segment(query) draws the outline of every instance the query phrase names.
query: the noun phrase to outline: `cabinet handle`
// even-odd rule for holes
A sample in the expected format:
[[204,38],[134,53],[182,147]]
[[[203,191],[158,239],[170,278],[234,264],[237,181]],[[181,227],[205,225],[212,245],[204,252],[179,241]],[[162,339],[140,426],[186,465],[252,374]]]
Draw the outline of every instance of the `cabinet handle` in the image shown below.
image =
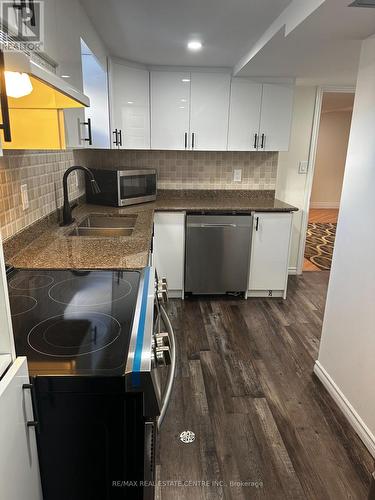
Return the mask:
[[121,146],[122,146],[122,131],[120,128],[119,133],[119,140],[118,145]]
[[114,145],[118,146],[118,129],[114,129],[113,133],[115,137],[115,141],[114,139],[113,144],[116,144]]
[[92,135],[91,120],[89,117],[86,122],[82,122],[82,125],[87,125],[88,129],[88,138],[84,138],[84,141],[88,142],[90,146],[91,144],[92,146]]
[[7,99],[5,79],[4,72],[4,55],[2,50],[0,50],[0,103],[2,115],[3,122],[0,126],[4,133],[4,142],[11,142],[11,134],[9,112],[8,99]]
[[185,132],[184,137],[184,146],[186,151],[188,145],[187,143],[188,141],[188,136],[187,132]]
[[259,227],[259,217],[256,217],[256,223],[255,230],[258,231]]
[[264,132],[261,136],[261,149],[264,149],[265,143],[265,136]]
[[39,425],[39,421],[38,412],[35,395],[35,390],[34,385],[30,383],[26,384],[28,383],[22,385],[22,389],[25,390],[30,390],[32,403],[33,412],[36,420],[30,421],[27,422],[27,427],[35,427],[35,428],[38,433],[40,432]]
[[194,149],[195,145],[195,133],[192,133],[192,149]]
[[254,149],[257,149],[258,143],[258,135],[259,134],[255,133],[254,138]]

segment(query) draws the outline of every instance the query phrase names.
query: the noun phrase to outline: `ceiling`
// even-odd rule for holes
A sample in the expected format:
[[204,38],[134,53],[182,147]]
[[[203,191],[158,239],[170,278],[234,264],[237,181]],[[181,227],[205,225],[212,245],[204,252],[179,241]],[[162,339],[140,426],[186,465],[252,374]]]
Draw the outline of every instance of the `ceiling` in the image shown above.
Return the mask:
[[355,85],[361,44],[362,40],[375,33],[375,9],[347,7],[351,0],[327,0],[285,37],[285,29],[279,29],[276,35],[243,66],[239,68],[238,76],[251,76],[294,77],[306,84],[332,84]]
[[[355,85],[361,41],[375,33],[375,9],[347,7],[351,0],[188,0],[80,0],[111,56],[148,65],[181,66],[224,67],[233,69],[235,75],[266,78],[295,78],[299,84],[318,85]],[[203,50],[193,53],[186,49],[187,41],[196,38],[203,42]]]
[[[290,0],[129,0],[80,0],[111,56],[150,65],[204,66],[211,67],[233,67],[241,56],[245,54],[269,26],[291,2]],[[197,53],[188,52],[186,48],[187,41],[196,37],[201,39],[204,45],[203,50]]]

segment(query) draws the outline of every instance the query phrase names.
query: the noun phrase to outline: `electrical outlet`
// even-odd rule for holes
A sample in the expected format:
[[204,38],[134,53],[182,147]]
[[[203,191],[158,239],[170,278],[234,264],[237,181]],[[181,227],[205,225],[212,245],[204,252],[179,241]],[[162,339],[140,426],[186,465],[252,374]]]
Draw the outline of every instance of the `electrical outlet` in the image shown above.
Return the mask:
[[242,180],[242,169],[234,169],[233,174],[233,181],[236,182],[241,182]]
[[308,161],[300,161],[299,164],[299,174],[306,174],[308,171]]
[[74,173],[75,177],[74,182],[76,188],[78,188],[79,184],[79,180],[78,173],[76,170]]
[[27,184],[24,184],[20,186],[21,193],[22,207],[24,211],[29,208],[28,188]]

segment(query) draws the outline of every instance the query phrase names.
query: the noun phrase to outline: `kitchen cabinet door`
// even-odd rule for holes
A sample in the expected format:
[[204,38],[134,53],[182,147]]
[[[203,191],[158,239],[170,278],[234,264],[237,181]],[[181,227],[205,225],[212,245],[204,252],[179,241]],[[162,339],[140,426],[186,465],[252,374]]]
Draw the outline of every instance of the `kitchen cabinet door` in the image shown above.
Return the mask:
[[33,500],[42,500],[42,495],[35,432],[35,427],[27,427],[27,423],[34,420],[30,389],[23,389],[23,384],[29,384],[27,361],[25,357],[18,357],[0,381],[0,474],[1,496],[2,500],[18,500],[22,499]]
[[285,296],[286,292],[288,273],[289,253],[292,223],[292,213],[255,213],[253,221],[253,227],[252,248],[250,262],[249,295],[254,296]]
[[90,106],[85,109],[85,120],[81,127],[82,141],[86,147],[108,149],[110,148],[110,134],[109,113],[108,90],[107,71],[100,63],[85,42],[81,40],[82,65],[83,81],[83,90],[85,95],[89,97],[90,101]]
[[[112,146],[116,148],[125,149],[150,149],[150,117],[149,94],[149,71],[136,67],[128,66],[114,61],[110,61],[110,92],[111,102],[110,106],[112,137]],[[114,132],[118,130],[117,139]]]
[[259,132],[262,92],[262,85],[245,78],[233,78],[231,84],[231,90],[229,118],[228,150],[237,151],[256,151],[259,143]]
[[184,281],[185,242],[185,212],[156,212],[154,220],[154,235],[153,258],[153,263],[159,278],[165,277],[167,280],[170,297],[183,297]]
[[261,151],[287,151],[289,148],[294,93],[293,86],[289,85],[273,84],[263,84],[262,101],[260,128],[260,134],[258,148]]
[[230,75],[219,73],[193,73],[191,76],[191,106],[190,131],[191,149],[196,150],[227,150],[228,128],[229,103],[230,85]]
[[175,72],[152,71],[150,77],[151,103],[151,149],[182,150],[189,148],[189,123],[190,101],[190,83],[191,77],[190,73]]

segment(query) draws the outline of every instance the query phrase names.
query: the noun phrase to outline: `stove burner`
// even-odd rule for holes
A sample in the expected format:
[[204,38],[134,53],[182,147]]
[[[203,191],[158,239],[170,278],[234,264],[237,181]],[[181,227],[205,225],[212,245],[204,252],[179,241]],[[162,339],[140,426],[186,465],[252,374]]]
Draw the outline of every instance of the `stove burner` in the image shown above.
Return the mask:
[[10,303],[11,313],[12,317],[18,316],[25,313],[29,312],[37,306],[37,300],[32,297],[24,295],[10,295]]
[[113,279],[112,276],[104,275],[100,273],[91,273],[86,277],[77,277],[68,279],[57,283],[50,288],[48,294],[51,299],[60,304],[76,307],[97,307],[110,304],[123,299],[129,295],[132,291],[132,286],[130,282],[119,277]]
[[22,274],[21,277],[16,277],[8,283],[10,287],[16,290],[35,290],[47,287],[51,285],[54,281],[54,278],[50,276],[41,274],[32,274],[28,275]]
[[104,349],[112,344],[120,337],[121,329],[120,323],[113,317],[103,313],[86,311],[84,312],[71,312],[61,315],[53,316],[39,323],[31,329],[27,337],[28,343],[33,350],[41,354],[53,357],[59,357],[68,358],[87,355]]

